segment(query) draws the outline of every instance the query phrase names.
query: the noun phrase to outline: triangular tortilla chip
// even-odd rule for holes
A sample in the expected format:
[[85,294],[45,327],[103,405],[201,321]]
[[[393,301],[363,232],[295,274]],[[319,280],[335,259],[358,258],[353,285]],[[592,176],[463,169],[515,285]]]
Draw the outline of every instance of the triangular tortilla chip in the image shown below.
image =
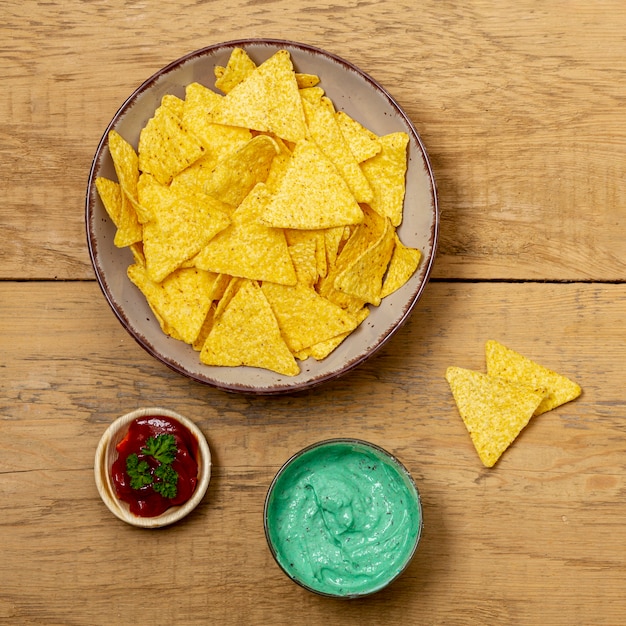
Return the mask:
[[155,201],[150,209],[154,216],[153,220],[144,225],[144,250],[146,265],[150,278],[155,282],[160,282],[183,263],[195,255],[219,232],[225,229],[230,223],[230,219],[223,210],[224,205],[212,197],[201,194],[180,195],[166,187],[161,187],[163,197],[160,202]]
[[578,397],[581,393],[581,389],[578,384],[559,374],[534,362],[526,357],[508,348],[494,340],[489,340],[485,347],[487,369],[489,376],[497,376],[515,382],[537,388],[541,387],[546,389],[547,395],[535,411],[535,415],[539,415],[555,408]]
[[196,267],[214,272],[256,280],[268,281],[295,286],[297,279],[283,230],[266,226],[260,220],[270,196],[264,184],[259,183],[231,215],[232,222],[229,227],[215,236],[198,254],[195,258]]
[[224,366],[235,366],[244,365],[268,369],[289,376],[295,376],[300,372],[300,368],[281,335],[276,319],[268,302],[257,283],[250,281],[245,281],[220,315],[216,319],[200,353],[200,360],[207,365]]
[[243,80],[231,89],[217,106],[209,112],[209,117],[212,122],[274,133],[281,138],[294,143],[305,137],[305,121],[298,87],[289,53],[282,49],[260,65]]
[[336,289],[346,294],[363,300],[378,307],[381,301],[382,282],[394,249],[394,230],[389,220],[384,218],[385,227],[378,240],[372,243],[349,267],[338,273],[333,284]]
[[129,278],[142,292],[152,308],[168,326],[175,330],[175,336],[190,345],[196,340],[208,312],[211,302],[210,294],[215,277],[207,272],[193,268],[176,270],[160,283],[154,283],[149,277],[145,268],[136,264],[129,266],[127,271]]
[[201,162],[205,168],[211,171],[221,158],[234,151],[252,139],[252,133],[245,128],[212,123],[209,119],[207,113],[211,110],[221,101],[223,97],[204,86],[198,83],[187,84],[182,119],[185,128],[199,138],[206,149],[206,155],[179,174],[181,176]]
[[160,106],[152,117],[141,131],[138,147],[139,170],[152,174],[161,184],[166,185],[170,183],[173,177],[203,156],[205,152],[205,148],[197,138],[186,130],[180,118],[167,106]]
[[[360,168],[341,131],[335,115],[334,107],[330,99],[326,97],[316,97],[314,90],[304,90],[302,99],[309,136],[336,167],[350,188],[357,202],[362,203],[369,203],[373,198],[373,191],[367,179]],[[309,96],[304,94],[314,94]]]
[[186,189],[198,189],[230,206],[230,212],[240,204],[257,183],[265,181],[269,173],[273,159],[278,154],[279,148],[277,144],[271,137],[264,135],[259,135],[244,144],[240,145],[233,151],[221,157],[217,164],[212,166],[203,159],[197,162],[172,180],[172,188],[179,190]]
[[446,372],[446,379],[450,386],[456,405],[481,460],[486,467],[492,467],[528,423],[536,409],[545,396],[545,392],[490,376],[479,372],[457,367],[449,367]]
[[226,93],[230,92],[235,86],[241,82],[255,70],[257,66],[254,62],[242,48],[234,48],[231,53],[228,61],[226,67],[216,66],[214,73],[216,77],[215,86],[223,92]]
[[358,163],[360,163],[376,155],[381,151],[381,146],[378,140],[378,136],[355,120],[343,111],[337,111],[336,118],[343,135]]
[[332,163],[311,140],[303,140],[296,145],[285,172],[263,219],[267,225],[281,228],[314,229],[322,229],[342,225],[356,224],[363,221],[363,213],[345,181]]
[[268,300],[277,319],[283,337],[292,352],[296,352],[313,345],[325,341],[343,333],[351,331],[357,326],[357,319],[336,305],[317,294],[316,290],[300,283],[294,287],[290,287],[271,283],[263,283],[262,290]]
[[404,246],[396,232],[395,237],[395,245],[380,295],[382,299],[402,287],[414,273],[418,266],[421,258],[421,251],[417,249]]
[[407,168],[407,147],[409,139],[407,134],[402,131],[379,137],[379,141],[382,149],[377,155],[361,163],[361,167],[375,194],[370,206],[381,215],[389,217],[393,225],[397,227],[402,222],[405,191],[405,179]]

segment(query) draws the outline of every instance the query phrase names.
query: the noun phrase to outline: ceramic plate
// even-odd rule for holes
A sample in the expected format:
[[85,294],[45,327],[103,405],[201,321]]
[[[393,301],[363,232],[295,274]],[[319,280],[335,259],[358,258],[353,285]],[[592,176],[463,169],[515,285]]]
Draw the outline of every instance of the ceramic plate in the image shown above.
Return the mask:
[[[146,351],[172,369],[196,381],[229,391],[258,394],[273,394],[291,392],[309,388],[347,372],[371,356],[386,343],[405,321],[421,296],[429,277],[436,250],[439,220],[435,182],[426,151],[411,121],[387,91],[373,79],[350,63],[332,54],[308,45],[280,40],[255,39],[222,43],[198,50],[166,66],[138,87],[122,105],[105,130],[96,151],[89,177],[86,199],[86,226],[89,251],[97,279],[109,304],[123,326]],[[342,110],[379,135],[400,131],[408,132],[409,140],[404,219],[398,231],[403,244],[421,249],[423,257],[417,272],[407,284],[383,300],[379,307],[371,307],[371,315],[329,356],[321,362],[309,359],[300,363],[301,373],[293,378],[261,369],[246,367],[209,367],[200,362],[198,353],[189,346],[163,334],[143,295],[127,278],[126,269],[133,262],[131,251],[114,247],[115,227],[108,217],[95,188],[95,179],[99,176],[116,179],[106,140],[109,130],[114,129],[136,147],[141,129],[152,116],[165,94],[173,94],[183,99],[186,85],[194,81],[213,87],[215,65],[225,66],[234,47],[242,47],[258,65],[280,49],[289,50],[296,71],[319,75],[323,88],[338,110]]]

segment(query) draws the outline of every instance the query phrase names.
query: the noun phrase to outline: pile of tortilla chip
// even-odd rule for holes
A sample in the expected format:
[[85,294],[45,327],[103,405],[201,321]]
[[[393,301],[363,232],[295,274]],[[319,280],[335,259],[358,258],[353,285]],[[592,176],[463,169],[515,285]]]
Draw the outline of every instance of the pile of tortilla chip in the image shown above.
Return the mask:
[[258,67],[243,49],[235,48],[226,67],[215,67],[215,90],[197,82],[187,85],[184,98],[167,94],[140,134],[136,149],[113,129],[107,138],[118,181],[98,177],[95,183],[105,209],[116,227],[115,246],[130,247],[135,262],[128,268],[128,277],[142,291],[164,333],[197,349],[202,364],[221,366],[253,365],[293,377],[300,372],[299,359],[324,359],[368,317],[370,305],[378,306],[383,298],[401,287],[413,274],[420,263],[421,251],[402,244],[396,231],[403,218],[408,135],[402,131],[379,137],[333,105],[326,95],[317,76],[295,72],[289,52],[281,49]]
[[533,417],[542,414],[576,398],[581,394],[580,386],[567,378],[539,364],[491,339],[485,346],[487,374],[458,367],[449,367],[446,372],[446,378],[450,386],[455,402],[480,458],[486,467],[492,467]]

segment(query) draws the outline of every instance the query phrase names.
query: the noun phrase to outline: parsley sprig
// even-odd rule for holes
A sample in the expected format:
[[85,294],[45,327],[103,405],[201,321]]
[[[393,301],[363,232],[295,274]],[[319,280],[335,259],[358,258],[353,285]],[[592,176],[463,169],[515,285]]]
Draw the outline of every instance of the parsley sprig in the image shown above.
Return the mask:
[[133,453],[128,456],[126,462],[126,470],[131,480],[131,488],[136,489],[151,485],[156,492],[169,499],[175,498],[177,494],[177,488],[178,474],[171,466],[176,456],[177,448],[175,437],[170,434],[160,434],[155,437],[149,437],[140,451],[144,455],[151,456],[159,463],[152,471],[148,462],[144,460],[140,461],[137,453]]

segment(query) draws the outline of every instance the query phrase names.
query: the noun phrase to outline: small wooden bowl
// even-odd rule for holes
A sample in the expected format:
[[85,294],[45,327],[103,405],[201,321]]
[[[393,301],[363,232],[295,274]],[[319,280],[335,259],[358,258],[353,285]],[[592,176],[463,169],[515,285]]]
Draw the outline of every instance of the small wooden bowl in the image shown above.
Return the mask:
[[[103,502],[114,515],[126,523],[143,528],[159,528],[175,523],[186,516],[197,506],[204,496],[209,485],[211,470],[211,453],[206,439],[201,431],[192,421],[173,411],[158,407],[137,409],[116,419],[103,434],[96,451],[94,468],[96,485]],[[117,457],[116,446],[126,435],[130,422],[141,417],[159,415],[169,417],[176,420],[188,429],[198,441],[198,482],[191,498],[182,505],[172,507],[159,516],[151,517],[139,517],[130,512],[129,505],[118,498],[112,480],[111,468]]]

